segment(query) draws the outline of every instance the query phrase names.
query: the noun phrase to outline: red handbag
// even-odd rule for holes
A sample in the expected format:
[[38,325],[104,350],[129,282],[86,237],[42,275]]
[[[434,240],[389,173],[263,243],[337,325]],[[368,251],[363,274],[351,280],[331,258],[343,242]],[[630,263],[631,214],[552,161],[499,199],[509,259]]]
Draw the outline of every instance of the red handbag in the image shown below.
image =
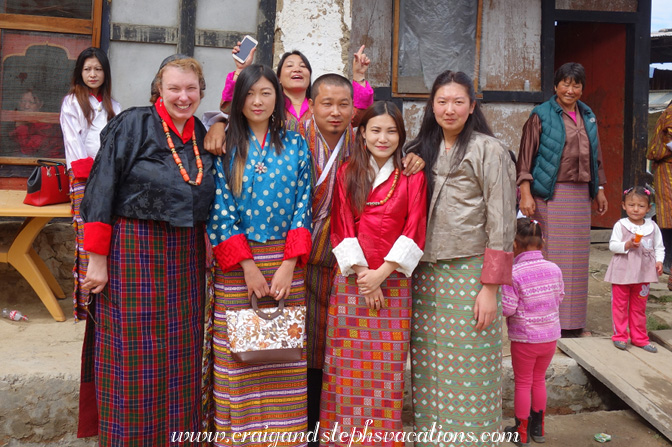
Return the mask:
[[24,204],[36,206],[41,206],[60,203],[65,203],[70,201],[69,190],[69,181],[66,172],[66,164],[57,161],[41,159],[37,161],[38,165],[33,171],[27,181],[27,194],[24,200]]

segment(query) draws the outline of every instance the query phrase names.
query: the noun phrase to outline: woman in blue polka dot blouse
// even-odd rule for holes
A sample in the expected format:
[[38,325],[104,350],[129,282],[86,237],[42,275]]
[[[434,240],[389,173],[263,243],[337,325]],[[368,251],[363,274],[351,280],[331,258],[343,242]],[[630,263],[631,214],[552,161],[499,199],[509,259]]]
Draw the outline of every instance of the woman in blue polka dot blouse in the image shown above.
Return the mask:
[[252,294],[256,295],[260,307],[276,306],[276,300],[285,299],[285,306],[306,305],[303,268],[311,248],[311,167],[310,152],[304,139],[298,133],[283,129],[284,113],[284,97],[275,73],[268,67],[256,64],[244,69],[239,75],[235,88],[226,139],[229,150],[215,161],[216,197],[210,212],[208,234],[215,257],[215,298],[213,334],[214,372],[215,429],[230,437],[236,432],[299,432],[307,429],[306,394],[306,360],[286,364],[252,365],[237,362],[231,357],[225,317],[226,310],[249,308]]

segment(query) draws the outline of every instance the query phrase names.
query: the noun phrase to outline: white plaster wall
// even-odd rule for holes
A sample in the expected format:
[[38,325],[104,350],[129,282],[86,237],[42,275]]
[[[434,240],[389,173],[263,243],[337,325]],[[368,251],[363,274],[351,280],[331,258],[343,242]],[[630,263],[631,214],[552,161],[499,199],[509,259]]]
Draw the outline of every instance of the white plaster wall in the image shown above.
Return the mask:
[[352,8],[350,0],[278,0],[274,50],[274,67],[282,54],[287,51],[298,50],[305,54],[309,60],[313,69],[313,80],[322,74],[333,72],[341,74],[346,74],[351,55],[356,49],[350,50],[350,37]]
[[144,106],[149,105],[151,83],[163,59],[176,52],[176,47],[171,45],[127,43],[127,42],[110,42],[109,56],[113,81],[113,97],[120,102],[123,109],[135,106]]
[[237,30],[243,33],[256,34],[258,9],[253,6],[254,2],[235,0],[198,0],[196,18],[196,29],[203,29],[226,30]]
[[225,48],[217,48],[195,47],[194,57],[202,64],[206,85],[205,97],[202,99],[201,104],[195,115],[200,118],[205,111],[214,111],[218,110],[222,91],[224,87],[226,75],[231,71],[235,70],[235,65],[231,56],[231,49]]
[[110,18],[110,22],[135,24],[173,27],[178,25],[179,9],[179,0],[163,0],[155,2],[131,0],[115,0],[111,3]]

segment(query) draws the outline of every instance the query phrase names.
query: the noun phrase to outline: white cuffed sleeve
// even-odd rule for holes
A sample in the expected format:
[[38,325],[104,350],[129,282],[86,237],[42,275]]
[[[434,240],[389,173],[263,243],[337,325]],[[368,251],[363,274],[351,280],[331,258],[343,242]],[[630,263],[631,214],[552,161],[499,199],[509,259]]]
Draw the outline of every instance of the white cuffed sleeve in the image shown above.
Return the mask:
[[413,271],[422,257],[423,252],[413,239],[408,238],[407,236],[401,235],[395,242],[384,260],[390,262],[395,262],[400,265],[396,270],[410,278]]
[[624,249],[626,242],[622,241],[623,234],[622,231],[622,224],[619,220],[614,226],[611,237],[609,243],[609,247],[610,251],[616,254],[625,254],[629,252]]
[[357,239],[353,237],[345,238],[337,246],[333,248],[333,253],[336,258],[343,276],[348,276],[355,272],[352,268],[355,264],[364,267],[368,267],[368,263],[361,247]]
[[228,115],[220,111],[206,111],[203,115],[201,120],[207,130],[214,124],[220,122],[228,122]]

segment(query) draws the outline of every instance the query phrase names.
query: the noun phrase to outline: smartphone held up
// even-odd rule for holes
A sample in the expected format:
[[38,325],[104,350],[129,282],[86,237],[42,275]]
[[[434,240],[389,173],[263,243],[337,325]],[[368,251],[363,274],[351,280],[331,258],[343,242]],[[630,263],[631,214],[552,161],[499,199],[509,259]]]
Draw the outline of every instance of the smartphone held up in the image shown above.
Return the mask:
[[232,55],[235,60],[242,64],[247,60],[250,55],[252,51],[258,44],[257,40],[248,35],[246,35],[241,42],[239,46],[240,50]]

